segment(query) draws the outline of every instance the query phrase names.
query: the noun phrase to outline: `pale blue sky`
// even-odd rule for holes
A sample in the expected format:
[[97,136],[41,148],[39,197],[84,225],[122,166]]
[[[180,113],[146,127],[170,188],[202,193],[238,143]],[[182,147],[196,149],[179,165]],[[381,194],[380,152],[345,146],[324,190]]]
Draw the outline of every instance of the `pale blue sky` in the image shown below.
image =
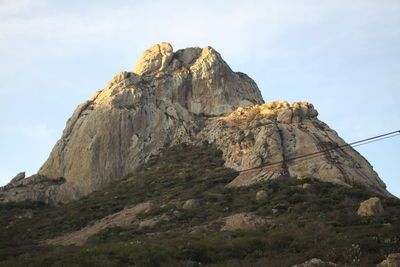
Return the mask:
[[[177,49],[192,46],[214,46],[235,71],[245,72],[256,81],[266,101],[280,100],[312,102],[319,112],[319,117],[349,142],[400,129],[400,112],[398,106],[400,90],[400,0],[345,0],[209,1],[144,1],[0,0],[0,185],[7,183],[17,172],[26,171],[28,175],[35,173],[48,156],[53,146],[60,136],[67,120],[77,105],[105,86],[117,71],[131,70],[143,50],[156,43],[168,41]],[[356,148],[370,161],[391,192],[400,197],[399,156],[400,140],[399,136],[390,139]]]

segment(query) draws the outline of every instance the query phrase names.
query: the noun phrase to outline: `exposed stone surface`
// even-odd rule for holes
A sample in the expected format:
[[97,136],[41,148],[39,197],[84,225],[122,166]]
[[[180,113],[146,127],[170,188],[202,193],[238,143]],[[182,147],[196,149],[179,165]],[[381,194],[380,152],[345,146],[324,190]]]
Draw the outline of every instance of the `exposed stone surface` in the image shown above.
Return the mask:
[[377,267],[400,267],[400,253],[393,253],[388,255],[387,259],[378,264]]
[[141,229],[148,228],[152,228],[160,221],[159,218],[155,218],[157,217],[153,218],[152,218],[144,220],[139,223],[139,228]]
[[133,70],[133,74],[145,76],[152,86],[156,87],[154,91],[157,98],[170,102],[180,104],[180,106],[195,114],[220,115],[241,106],[250,106],[263,103],[262,96],[255,82],[245,74],[237,72],[233,72],[217,51],[208,46],[202,49],[198,47],[183,49],[173,53],[172,46],[167,43],[162,43],[153,46],[144,52]]
[[57,204],[57,197],[60,186],[66,181],[62,178],[54,179],[49,179],[40,175],[35,175],[25,178],[21,178],[23,175],[19,175],[18,179],[13,179],[10,183],[3,187],[0,187],[0,202],[19,202],[27,200],[41,201],[42,202],[53,205]]
[[332,266],[333,267],[338,266],[337,264],[330,262],[325,262],[320,259],[316,258],[314,258],[310,260],[303,263],[304,264],[293,265],[293,267],[328,267]]
[[374,197],[360,203],[360,206],[357,212],[358,215],[361,216],[374,216],[382,214],[384,211],[380,199],[376,197]]
[[[116,213],[107,216],[77,231],[66,234],[47,241],[44,243],[51,245],[83,245],[87,241],[89,237],[107,228],[116,227],[122,227],[131,225],[135,224],[136,216],[141,213],[148,211],[155,206],[150,202],[144,202],[132,207],[124,209]],[[136,223],[139,224],[139,222]]]
[[[252,79],[242,73],[232,71],[217,51],[210,47],[201,48],[195,47],[174,51],[169,43],[161,43],[150,48],[144,52],[132,72],[118,72],[104,89],[94,94],[90,99],[78,106],[68,121],[61,138],[56,144],[47,160],[36,175],[27,178],[17,177],[8,185],[0,189],[0,201],[19,201],[27,199],[43,201],[49,203],[67,202],[99,189],[111,182],[131,175],[153,155],[160,153],[164,147],[181,143],[200,144],[207,140],[222,150],[226,166],[243,172],[227,186],[244,186],[263,180],[287,177],[305,178],[310,177],[347,186],[362,186],[384,196],[390,196],[384,184],[366,160],[354,150],[349,147],[327,151],[346,144],[335,132],[317,118],[318,113],[310,103],[277,101],[264,104],[259,89]],[[291,159],[311,153],[322,152],[319,156],[295,160]]]
[[57,202],[65,202],[99,189],[111,181],[123,178],[132,173],[153,154],[158,154],[163,147],[189,141],[201,120],[194,120],[194,114],[214,115],[232,110],[238,106],[259,104],[263,102],[260,92],[254,82],[246,75],[233,72],[214,49],[207,47],[203,49],[197,48],[190,48],[173,53],[170,44],[162,43],[151,48],[144,53],[133,71],[137,73],[123,72],[119,73],[109,82],[107,87],[79,106],[68,121],[62,136],[55,146],[49,158],[39,171],[40,175],[51,178],[64,177],[67,182],[60,187],[57,197]]
[[135,67],[131,72],[141,75],[147,75],[156,74],[160,72],[164,71],[170,62],[173,56],[173,50],[172,46],[168,43],[161,43],[153,46],[145,51],[142,55],[139,61]]
[[270,222],[271,220],[259,216],[251,213],[239,213],[230,216],[226,218],[225,225],[220,229],[223,231],[244,230],[253,230],[257,228],[258,227]]
[[[299,179],[308,178],[315,178],[319,180],[349,186],[358,185],[384,195],[389,196],[385,186],[371,166],[359,153],[350,147],[342,147],[347,144],[331,129],[317,118],[318,113],[310,103],[304,102],[295,102],[290,104],[285,101],[277,101],[246,108],[240,108],[225,116],[209,119],[205,126],[199,133],[197,138],[216,144],[222,151],[226,166],[243,172],[227,186],[238,186],[249,185],[258,181],[286,177],[295,177]],[[313,156],[295,159],[312,153]]]
[[267,199],[268,195],[268,192],[264,190],[261,190],[257,192],[256,195],[256,200],[258,201],[262,201],[266,199]]
[[191,199],[187,200],[183,205],[183,208],[189,210],[191,210],[199,207],[200,205],[200,201],[197,199]]
[[163,215],[158,216],[147,219],[140,222],[138,226],[139,226],[140,229],[147,228],[151,228],[155,227],[158,223],[167,221],[170,219],[167,215],[163,214]]
[[11,185],[15,185],[19,183],[18,182],[25,178],[25,172],[21,172],[19,173],[11,180],[9,184]]
[[16,217],[14,218],[21,219],[26,218],[30,219],[33,218],[34,214],[35,213],[31,210],[28,210],[23,213],[16,215]]

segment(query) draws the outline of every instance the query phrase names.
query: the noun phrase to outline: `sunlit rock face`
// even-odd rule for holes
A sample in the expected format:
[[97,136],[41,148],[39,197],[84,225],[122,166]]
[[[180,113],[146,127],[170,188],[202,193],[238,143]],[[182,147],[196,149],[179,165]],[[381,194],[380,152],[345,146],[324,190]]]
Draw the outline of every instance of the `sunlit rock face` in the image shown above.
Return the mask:
[[[68,121],[61,137],[37,175],[16,181],[11,185],[0,190],[0,201],[20,201],[25,199],[40,200],[51,204],[71,201],[134,173],[151,155],[158,154],[165,147],[181,143],[201,144],[205,141],[215,144],[223,151],[226,166],[239,170],[258,168],[248,172],[243,172],[227,186],[243,186],[262,180],[284,177],[313,178],[349,186],[361,185],[384,195],[388,195],[385,186],[365,159],[352,149],[331,152],[312,160],[285,162],[290,158],[344,144],[334,131],[317,119],[317,112],[310,103],[273,102],[265,104],[256,83],[245,74],[232,71],[220,55],[211,47],[200,48],[196,47],[174,51],[169,43],[161,43],[153,46],[144,52],[132,72],[118,72],[104,89],[94,94],[90,99],[78,106]],[[284,161],[272,168],[265,164]]]
[[263,103],[263,99],[257,86],[253,80],[243,73],[233,72],[221,57],[219,53],[209,46],[202,49],[197,47],[190,48],[179,50],[174,53],[170,44],[166,43],[162,43],[153,46],[144,52],[133,70],[133,73],[143,76],[155,78],[153,82],[156,88],[155,95],[158,99],[177,103],[191,113],[197,114],[220,115],[241,106],[249,106]]
[[[317,118],[318,113],[310,103],[304,102],[295,102],[290,104],[285,101],[276,101],[261,105],[257,105],[247,108],[240,108],[224,116],[209,119],[197,136],[197,140],[206,140],[217,145],[224,153],[225,165],[242,172],[227,186],[232,187],[249,185],[263,180],[293,177],[300,179],[311,178],[346,186],[359,186],[373,191],[381,195],[390,196],[384,184],[367,160],[343,141],[335,131]],[[308,157],[302,156],[312,154]]]

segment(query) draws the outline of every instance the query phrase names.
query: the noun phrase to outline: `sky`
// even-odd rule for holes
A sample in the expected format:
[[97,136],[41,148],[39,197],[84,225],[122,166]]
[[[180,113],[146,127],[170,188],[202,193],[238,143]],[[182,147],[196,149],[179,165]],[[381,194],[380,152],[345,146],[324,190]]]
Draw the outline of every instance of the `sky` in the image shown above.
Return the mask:
[[[392,131],[400,130],[400,110],[398,104],[400,97],[400,0],[307,0],[223,1],[151,0],[145,1],[57,0],[0,0],[0,185],[4,185],[19,172],[24,171],[29,175],[35,174],[48,157],[53,146],[60,137],[67,121],[74,109],[97,91],[103,89],[116,72],[132,70],[141,53],[151,45],[165,41],[171,43],[175,50],[193,46],[203,47],[209,45],[217,50],[234,71],[244,72],[254,79],[258,85],[266,102],[278,100],[311,102],[319,112],[319,118],[336,131],[347,143]],[[400,135],[392,138],[356,148],[373,166],[392,194],[400,197],[399,157]]]

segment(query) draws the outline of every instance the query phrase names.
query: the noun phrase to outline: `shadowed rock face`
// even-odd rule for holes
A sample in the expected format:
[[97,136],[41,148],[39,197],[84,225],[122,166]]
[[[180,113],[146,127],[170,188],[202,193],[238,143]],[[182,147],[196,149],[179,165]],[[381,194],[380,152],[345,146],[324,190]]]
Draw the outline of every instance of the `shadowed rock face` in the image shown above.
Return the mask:
[[[181,143],[199,144],[206,140],[217,145],[224,153],[227,166],[239,170],[260,167],[252,171],[240,174],[229,186],[247,185],[261,180],[289,176],[301,178],[309,177],[350,186],[362,185],[384,195],[388,195],[384,185],[367,161],[354,150],[332,152],[313,160],[285,162],[268,169],[265,164],[282,161],[304,154],[344,144],[334,131],[317,119],[317,112],[310,103],[271,102],[264,105],[259,89],[252,79],[243,73],[233,72],[219,54],[212,47],[183,49],[174,52],[170,44],[161,42],[144,52],[132,72],[119,72],[108,84],[105,89],[94,94],[92,98],[77,107],[67,124],[61,137],[37,175],[16,181],[0,190],[0,201],[20,201],[26,199],[38,200],[50,203],[65,202],[78,198],[133,173],[153,154],[158,154],[165,147]],[[58,181],[46,187],[50,180]]]

